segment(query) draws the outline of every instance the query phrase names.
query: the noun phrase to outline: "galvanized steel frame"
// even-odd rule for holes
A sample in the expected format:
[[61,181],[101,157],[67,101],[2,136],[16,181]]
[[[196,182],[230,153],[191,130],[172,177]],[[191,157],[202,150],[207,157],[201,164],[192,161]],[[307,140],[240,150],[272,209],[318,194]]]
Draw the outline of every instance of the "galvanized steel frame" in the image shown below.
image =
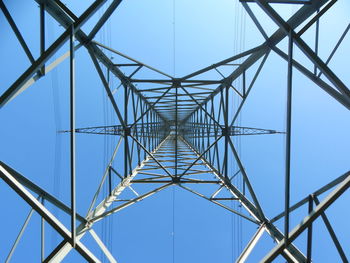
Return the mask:
[[[0,162],[0,177],[32,207],[27,219],[8,257],[9,260],[34,210],[63,237],[63,242],[46,257],[42,252],[43,262],[60,262],[74,247],[88,262],[100,262],[79,240],[89,231],[110,262],[117,262],[91,227],[95,223],[170,186],[177,186],[220,206],[250,222],[260,227],[236,262],[245,261],[265,230],[278,244],[261,262],[270,262],[279,255],[292,262],[311,262],[312,250],[312,224],[318,217],[322,218],[343,261],[348,262],[343,249],[324,211],[350,186],[349,172],[292,206],[289,200],[292,94],[292,72],[294,67],[345,107],[350,110],[350,90],[327,65],[350,29],[349,23],[325,63],[318,55],[318,20],[334,5],[336,0],[318,0],[304,1],[240,0],[244,8],[266,41],[254,48],[180,78],[176,78],[119,52],[94,40],[95,35],[118,7],[122,0],[113,0],[104,13],[89,33],[85,34],[80,28],[107,0],[96,0],[79,18],[58,0],[35,0],[40,6],[40,56],[35,59],[4,3],[0,0],[0,7],[32,65],[0,96],[0,107],[4,106],[66,59],[70,57],[70,84],[71,88],[70,129],[66,131],[71,135],[71,205],[67,206],[4,163]],[[275,130],[234,126],[242,108],[271,51],[288,61],[288,89],[286,147],[285,211],[271,219],[267,218],[242,163],[231,136],[281,133]],[[81,128],[75,128],[74,81],[74,52],[84,46],[89,53],[100,79],[119,121],[119,125]],[[119,140],[91,203],[89,211],[85,217],[76,213],[75,196],[75,133],[84,133],[120,136]],[[45,48],[45,11],[66,29],[51,46]],[[269,37],[250,8],[250,2],[259,6],[280,28]],[[309,206],[309,213],[300,225],[289,232],[289,214],[307,202]],[[287,22],[272,8],[271,3],[298,4],[302,6]],[[70,231],[45,208],[44,199],[71,216],[71,227]],[[314,72],[307,69],[292,56],[294,44],[314,63]],[[317,26],[315,50],[309,47],[301,37],[315,22]],[[308,243],[305,256],[292,242],[308,228]],[[70,50],[49,65],[44,65],[67,40],[70,44]],[[112,164],[123,141],[124,147],[122,154],[124,161],[123,171],[118,172]],[[190,184],[214,186],[213,193],[209,196],[189,187]],[[145,69],[150,70],[159,75],[157,79],[137,78],[137,73]],[[156,185],[153,190],[139,194],[131,185],[144,184]],[[234,200],[242,204],[247,213],[234,210],[224,203],[228,200]],[[117,65],[105,54],[104,49],[130,62]],[[246,83],[245,72],[258,62],[260,63],[250,83]],[[136,197],[126,200],[117,199],[126,187],[131,189]],[[109,193],[100,204],[95,205],[105,183],[109,185]],[[230,153],[234,158],[238,170],[230,175],[228,161]],[[285,53],[276,45],[288,36],[290,48]],[[212,79],[202,79],[201,74],[215,70],[221,77]],[[113,74],[120,82],[120,86],[113,90],[109,82],[109,74]],[[227,77],[220,72],[220,66],[237,66]],[[241,100],[235,112],[231,112],[230,103],[235,95]],[[123,92],[123,108],[119,108],[114,96],[116,92]],[[285,217],[284,233],[277,229],[274,222]],[[232,179],[237,176],[243,176],[243,186],[234,186]],[[338,185],[321,203],[317,196]],[[122,67],[132,67],[136,69],[128,76],[122,73]],[[230,193],[231,197],[217,197],[226,188]],[[235,87],[234,81],[240,77],[243,81],[242,87]],[[28,192],[27,188],[38,194],[41,202]],[[297,33],[296,28],[306,21],[310,21]],[[112,182],[113,175],[121,181],[115,186]],[[121,204],[110,210],[110,205],[117,201]],[[153,84],[152,88],[139,87],[146,83]],[[207,175],[214,175],[216,179],[208,179]],[[81,224],[76,227],[77,219]],[[322,74],[327,80],[321,79]]]

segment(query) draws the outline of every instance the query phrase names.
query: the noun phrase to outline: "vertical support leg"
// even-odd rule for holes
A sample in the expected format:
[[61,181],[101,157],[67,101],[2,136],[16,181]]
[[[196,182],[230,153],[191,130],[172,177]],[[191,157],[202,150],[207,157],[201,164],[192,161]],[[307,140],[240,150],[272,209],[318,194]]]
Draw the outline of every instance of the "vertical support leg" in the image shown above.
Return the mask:
[[[42,55],[45,51],[45,7],[44,5],[46,4],[41,3],[40,6],[40,54]],[[41,69],[41,74],[44,75],[45,75],[45,64],[44,64]]]
[[286,243],[285,241],[286,248],[288,246],[289,222],[289,217],[290,195],[290,180],[291,146],[291,133],[292,103],[292,68],[293,46],[293,42],[292,31],[289,32],[288,53],[288,64],[287,87],[287,109],[286,132],[286,148],[285,159],[286,157],[285,166],[285,220],[284,231]]
[[[312,222],[308,228],[307,237],[307,263],[311,263],[312,253]],[[308,202],[308,213],[310,214],[313,210],[313,199],[312,195],[309,195]]]
[[246,71],[244,70],[242,75],[243,81],[242,79],[243,83],[243,96],[245,99],[246,95]]
[[75,192],[76,188],[75,183],[76,185],[75,176],[75,118],[75,77],[74,44],[74,27],[72,24],[71,28],[70,39],[70,131],[71,129],[70,138],[70,150],[71,186],[71,239],[72,237],[71,243],[73,247],[75,247],[76,241],[76,207],[75,198],[76,194]]
[[111,166],[109,166],[108,171],[108,178],[109,184],[108,182],[109,190],[109,196],[113,195],[112,194],[112,185],[111,170]]
[[[318,55],[318,51],[319,35],[319,19],[317,19],[316,24],[315,40],[315,54]],[[314,73],[316,77],[317,74],[317,67],[318,66],[314,65]],[[319,13],[319,10],[317,10],[317,13]]]
[[228,104],[229,90],[229,86],[226,86],[225,89],[225,95],[224,112],[225,130],[225,145],[224,164],[224,174],[225,178],[228,178],[228,152],[229,136],[228,117]]
[[[128,138],[127,131],[125,131],[124,134],[124,177],[126,178],[128,175]],[[128,100],[128,92],[127,85],[124,84],[124,122],[127,127],[128,125],[128,114],[127,110]]]
[[175,83],[176,94],[175,99],[175,177],[179,176],[178,175],[177,171],[178,165],[178,87],[179,83]]
[[[42,216],[41,218],[41,262],[44,262],[45,258],[45,220]],[[43,196],[41,202],[44,207],[44,201],[45,203]]]

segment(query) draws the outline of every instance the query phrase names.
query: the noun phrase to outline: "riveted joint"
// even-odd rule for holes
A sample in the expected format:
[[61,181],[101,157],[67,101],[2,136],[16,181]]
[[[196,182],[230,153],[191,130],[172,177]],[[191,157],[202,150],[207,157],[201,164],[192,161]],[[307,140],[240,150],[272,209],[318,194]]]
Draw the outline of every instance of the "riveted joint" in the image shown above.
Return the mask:
[[124,135],[126,136],[130,136],[131,132],[131,131],[130,127],[126,127],[124,130]]
[[230,134],[229,133],[229,129],[230,131],[229,127],[222,127],[222,135],[225,136],[229,136]]

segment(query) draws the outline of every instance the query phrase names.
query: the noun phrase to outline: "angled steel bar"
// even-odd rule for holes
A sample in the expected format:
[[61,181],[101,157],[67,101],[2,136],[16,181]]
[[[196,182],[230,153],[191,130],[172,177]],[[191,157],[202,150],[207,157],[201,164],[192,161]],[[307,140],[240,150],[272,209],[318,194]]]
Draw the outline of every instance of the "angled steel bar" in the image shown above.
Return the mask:
[[[20,230],[20,231],[15,240],[7,257],[5,261],[5,263],[9,263],[16,248],[20,240],[23,235],[26,228],[31,218],[34,211],[34,210],[35,209],[31,208]],[[40,195],[37,199],[39,200],[41,197]]]
[[297,35],[300,36],[306,32],[314,23],[319,21],[320,17],[328,11],[337,1],[338,0],[332,0],[319,12],[299,31],[298,31]]
[[241,2],[242,5],[254,23],[262,35],[267,41],[268,37],[265,31],[261,25],[259,21],[254,14],[247,3],[245,2]]
[[231,126],[232,126],[238,117],[243,106],[255,83],[270,53],[271,52],[267,52],[263,58],[255,74],[248,88],[245,93],[245,95],[243,99],[240,103],[238,108],[237,109],[231,122]]
[[192,166],[196,164],[197,162],[203,158],[204,154],[210,150],[214,145],[217,145],[217,142],[223,137],[222,135],[218,137],[206,150],[202,152],[192,164],[187,167],[183,173],[179,176],[180,178],[184,176],[188,170],[190,170]]
[[[12,176],[10,172],[6,170],[3,166],[0,166],[0,177],[20,196],[37,212],[66,240],[71,240],[71,234],[69,230],[48,210],[28,191]],[[75,249],[87,260],[90,262],[101,262],[79,241],[77,241]]]
[[91,235],[94,239],[105,255],[110,262],[111,263],[117,263],[116,259],[115,259],[111,253],[102,241],[94,230],[91,228],[89,231]]
[[131,205],[143,200],[148,197],[174,184],[172,181],[171,182],[161,186],[148,192],[137,197],[128,201],[121,205],[105,212],[101,214],[99,214],[93,217],[89,220],[89,224],[95,223],[96,222],[102,219],[119,211]]
[[[77,229],[77,243],[83,237],[88,229],[92,227],[92,224],[88,224],[85,222],[90,220],[90,219],[98,216],[104,213],[109,207],[117,198],[124,190],[126,188],[130,185],[133,178],[137,175],[139,170],[143,168],[145,165],[151,158],[150,156],[147,156],[143,162],[139,165],[126,177],[112,190],[112,195],[108,195],[99,205],[97,205],[95,209],[91,209],[86,217],[86,221],[79,225]],[[57,246],[45,260],[45,262],[61,262],[72,249],[71,245],[65,239]],[[167,139],[165,137],[153,151],[153,153],[157,151],[164,143]]]
[[90,213],[94,206],[96,202],[98,196],[101,190],[107,176],[110,168],[111,166],[112,168],[112,164],[115,158],[118,151],[123,137],[120,137],[112,155],[112,156],[105,171],[100,183],[94,196],[91,203],[87,213],[87,215]]
[[[325,213],[326,212],[322,212],[321,215],[322,218],[327,229],[338,252],[340,257],[341,257],[342,261],[348,263],[349,261],[347,258],[345,253],[336,235],[328,218]],[[320,204],[318,197],[316,195],[312,195],[311,197],[314,201],[317,206]]]
[[226,64],[233,61],[241,58],[246,56],[263,49],[265,48],[264,45],[260,45],[247,51],[245,51],[241,53],[227,59],[221,61],[212,65],[202,69],[190,74],[185,76],[181,78],[181,81],[186,80],[187,80],[193,77],[201,74],[205,72],[213,69]]
[[[124,54],[118,51],[100,43],[94,40],[92,42],[98,46],[99,46],[112,52],[127,59],[132,61],[139,65],[141,65],[147,68],[160,74],[170,78],[171,79],[173,79],[173,77],[153,67],[139,61]],[[129,78],[131,77],[130,75]]]
[[128,77],[129,78],[133,77],[137,72],[143,68],[143,65],[141,65],[137,67]]
[[228,138],[228,142],[231,148],[231,150],[234,156],[242,175],[250,193],[256,207],[260,215],[260,218],[265,218],[265,216],[259,202],[254,190],[246,173],[242,163],[241,162],[237,152],[231,139],[232,138]]
[[130,126],[130,128],[131,128],[139,122],[152,108],[154,108],[155,105],[169,92],[172,88],[173,87],[169,87],[155,102],[151,104],[153,106],[151,107],[150,107],[137,118]]
[[[78,20],[78,18],[65,4],[60,1],[62,0],[54,0],[55,5],[56,5],[61,9],[63,10],[65,14],[67,14],[72,21],[74,21]],[[38,0],[46,3],[48,3],[47,0]]]
[[95,37],[96,34],[101,28],[111,15],[119,5],[122,1],[120,0],[113,0],[109,7],[107,9],[95,25],[91,31],[88,36],[88,39],[91,40]]
[[[53,262],[52,261],[52,260],[59,251],[60,251],[67,243],[69,247],[69,242],[65,241],[67,240],[62,240],[64,241],[61,241],[53,251],[44,259],[43,263]],[[55,263],[60,261],[58,261],[56,259]]]
[[[268,2],[266,3],[281,4],[311,4],[312,2],[312,0],[265,0]],[[243,3],[246,2],[255,2],[255,0],[238,0]]]
[[[136,109],[135,100],[134,92],[131,91],[132,103],[132,113],[133,119],[134,121],[137,117]],[[133,140],[131,148],[131,155],[133,155],[135,143]],[[139,141],[139,134],[137,128],[136,131],[135,136]],[[137,144],[136,146],[137,150],[137,153],[139,153],[140,148]],[[140,161],[138,158],[138,163],[140,163]],[[138,154],[137,155],[138,157]],[[130,159],[131,161],[131,158]],[[131,171],[131,168],[130,169]]]
[[201,110],[205,112],[207,116],[209,116],[211,120],[215,123],[220,127],[221,127],[220,123],[218,123],[216,119],[210,114],[207,111],[198,101],[198,100],[193,97],[184,87],[180,86],[183,91],[185,91],[186,94],[199,106]]
[[173,177],[173,175],[169,172],[167,168],[162,165],[153,154],[146,149],[145,146],[140,143],[134,136],[130,135],[129,135],[147,154],[160,166],[158,167],[160,167],[171,177]]
[[[55,68],[60,64],[66,59],[70,56],[70,51],[67,51],[67,52],[55,60],[50,64],[47,66],[41,68],[41,70],[45,72],[46,75],[48,73]],[[35,75],[27,80],[22,86],[20,90],[15,96],[8,100],[8,102],[32,85],[44,75],[41,74],[35,74]],[[75,51],[79,49],[82,45],[80,44],[76,46],[75,47]]]
[[263,234],[265,230],[264,224],[261,224],[256,232],[252,238],[248,243],[240,255],[235,262],[238,263],[242,263],[246,262],[247,259]]
[[[261,49],[255,51],[231,74],[226,78],[226,83],[231,83],[242,74],[245,70],[251,66],[268,52],[272,47],[276,45],[285,38],[288,33],[283,28],[279,28],[273,35],[269,37],[267,41],[263,44]],[[328,0],[320,0],[315,2],[311,2],[310,5],[305,5],[298,10],[287,22],[290,28],[294,29],[301,24],[315,12],[323,6]],[[213,91],[211,95],[206,98],[202,103],[204,104],[208,102],[211,98],[220,92],[220,90],[224,88],[224,85],[221,84]],[[199,109],[197,108],[184,119],[187,120],[192,113]]]
[[[141,115],[142,113],[141,99],[138,96],[137,100],[136,109],[136,113],[135,120],[136,118],[137,114],[139,111]],[[141,158],[141,147],[137,147],[138,153],[138,163],[139,165],[142,159]],[[142,130],[142,128],[140,133],[143,135]],[[141,139],[143,136],[140,138]]]
[[[209,169],[222,183],[231,193],[231,194],[237,198],[242,205],[247,211],[260,225],[265,223],[266,231],[275,241],[280,242],[284,240],[284,236],[266,217],[262,218],[260,213],[254,204],[233,185],[230,180],[228,180],[219,173],[208,161],[203,158],[201,158],[202,161]],[[293,244],[289,244],[288,248],[283,248],[283,252],[285,257],[292,262],[306,262],[306,258]],[[200,155],[189,142],[182,138],[185,143],[199,156]]]
[[[65,42],[69,39],[71,28],[67,26],[67,28],[54,42],[50,47],[46,49],[46,50],[16,81],[0,96],[0,108],[4,106],[5,104],[16,96],[26,88],[27,88],[26,82],[48,61]],[[99,8],[106,0],[96,0],[79,18],[75,23],[74,21],[74,27],[77,31]],[[44,6],[47,8],[47,5]]]
[[[238,96],[242,99],[245,97],[243,96],[245,95],[241,94],[241,92],[240,92],[232,85],[230,85],[230,88],[232,88]],[[245,74],[245,70],[243,74],[242,72],[242,78]]]
[[117,104],[109,87],[109,85],[106,79],[105,78],[101,68],[96,58],[94,53],[90,50],[89,49],[89,53],[92,60],[98,73],[101,80],[103,84],[105,90],[116,113],[118,118],[120,122],[123,127],[126,127],[126,124],[120,112]]
[[[44,190],[28,179],[4,163],[4,162],[0,161],[0,166],[4,167],[7,171],[9,171],[14,178],[22,185],[29,189],[40,196],[41,196],[46,200],[64,212],[68,215],[72,214],[71,213],[71,209],[66,205]],[[79,214],[77,212],[76,217],[80,222],[86,222],[85,218]]]
[[209,198],[206,196],[194,190],[184,186],[180,184],[179,185],[180,187],[192,193],[209,201],[231,212],[251,222],[255,224],[257,224],[259,223],[255,220],[251,218],[250,218],[243,214],[221,203],[215,200],[216,199]]
[[280,17],[280,16],[271,6],[267,4],[266,0],[255,0],[266,14],[270,16],[271,19],[282,29],[286,32],[292,32],[294,42],[299,48],[310,60],[314,64],[318,67],[318,68],[339,91],[346,96],[346,98],[350,99],[350,90],[346,86],[331,70],[315,53],[294,31],[292,27]]
[[[97,59],[109,69],[111,73],[115,75],[121,82],[128,85],[146,104],[150,105],[149,101],[146,99],[130,81],[114,64],[93,41],[89,41],[87,35],[80,29],[77,30],[77,26],[75,25],[76,30],[75,35],[76,39],[83,45],[94,53]],[[34,0],[39,3],[44,2],[46,11],[65,28],[69,28],[72,22],[78,23],[77,17],[66,7],[63,7],[59,1],[45,0]],[[167,122],[162,115],[160,115],[163,121]],[[33,83],[29,83],[26,87],[31,85]],[[155,108],[154,110],[159,114],[159,113]],[[104,2],[107,0],[100,0]],[[1,99],[0,101],[0,107],[1,105]]]
[[35,61],[35,60],[31,52],[17,26],[11,15],[8,10],[3,1],[0,1],[0,7],[6,18],[16,36],[26,54],[31,63],[34,63]]
[[[289,241],[291,242],[297,238],[310,224],[314,221],[335,201],[350,187],[350,176],[349,176],[334,190],[320,203],[315,208],[312,213],[305,217],[300,224],[293,229],[289,234]],[[282,252],[285,247],[285,240],[283,240],[265,256],[261,262],[271,262]]]
[[[326,61],[326,64],[327,66],[334,55],[337,50],[344,39],[350,28],[350,22],[348,25],[341,36],[334,48],[330,54]],[[321,77],[322,73],[321,71],[317,76],[319,78]]]
[[[340,183],[344,181],[350,174],[349,170],[348,172],[347,172],[335,179],[330,182],[324,186],[320,188],[311,194],[311,195],[316,196],[318,196],[324,193],[332,188],[336,186]],[[308,196],[306,197],[290,207],[290,212],[291,212],[300,207],[308,202]],[[281,213],[270,220],[273,223],[285,216],[285,212],[283,212]]]
[[[342,94],[336,90],[331,86],[321,79],[315,76],[313,72],[310,71],[299,63],[297,61],[293,60],[292,64],[296,69],[307,77],[331,96],[348,109],[350,109],[350,99],[349,99]],[[288,61],[288,55],[283,52],[283,51],[276,47],[271,48],[285,60]]]

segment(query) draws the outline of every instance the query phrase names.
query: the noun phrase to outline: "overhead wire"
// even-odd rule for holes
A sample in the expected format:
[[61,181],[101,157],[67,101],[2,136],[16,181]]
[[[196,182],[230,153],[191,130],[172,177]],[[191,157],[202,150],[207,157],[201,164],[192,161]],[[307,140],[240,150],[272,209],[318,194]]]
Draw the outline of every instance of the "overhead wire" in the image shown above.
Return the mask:
[[[52,95],[53,103],[52,103],[54,115],[54,125],[56,131],[55,136],[54,152],[53,185],[53,193],[56,198],[60,199],[61,193],[61,181],[60,183],[62,156],[62,135],[58,131],[62,129],[61,107],[60,100],[60,96],[59,92],[60,90],[59,74],[59,70],[57,67],[52,70],[51,74],[51,81]],[[54,39],[55,31],[54,23],[52,20],[48,20],[47,23],[49,29],[48,32],[48,40],[51,41]],[[53,248],[57,246],[58,237],[55,231],[51,231],[51,244]],[[60,213],[60,211],[55,205],[53,209],[55,216],[58,217]],[[54,60],[56,56],[55,54]]]
[[[106,245],[109,249],[112,254],[113,252],[112,240],[113,234],[113,216],[107,218],[102,222],[101,227],[101,235],[102,240]],[[101,88],[102,95],[102,99],[103,121],[104,125],[111,125],[111,119],[112,114],[111,107],[108,102],[108,98],[106,93]],[[104,26],[100,29],[99,34],[99,41],[107,45],[107,46],[111,46],[111,25],[110,20],[107,20]],[[112,138],[109,136],[104,136],[104,143],[102,163],[102,167],[106,167],[108,160],[108,156],[110,156],[112,152]],[[109,194],[109,186],[107,180],[103,187],[102,192],[103,198]],[[99,10],[99,17],[101,18],[106,10],[107,6],[109,6],[110,0],[108,0],[104,6]],[[107,81],[110,86],[111,84],[110,75],[108,70],[109,69],[105,68],[104,74]],[[108,262],[103,252],[101,251],[102,262]]]
[[[239,2],[235,1],[234,7],[233,36],[233,48],[234,54],[240,53],[245,50],[246,28],[246,14],[243,8]],[[240,254],[242,250],[243,246],[242,242],[243,238],[243,229],[242,218],[236,216],[232,214],[231,222],[233,223],[232,230],[232,235],[231,239],[233,243],[232,247],[233,247],[232,257],[237,258]],[[237,176],[234,180],[235,185],[243,192],[245,182],[241,176]],[[241,143],[241,136],[237,136],[233,138],[235,146],[236,145],[239,156],[241,156],[242,152]],[[243,83],[242,76],[234,81],[233,86],[243,91]],[[234,102],[232,106],[233,112],[236,112],[241,99],[237,96],[234,96],[233,101]],[[230,201],[233,202],[233,206],[236,211],[242,212],[242,207],[240,203],[236,201]],[[242,112],[238,116],[236,125],[241,126],[242,120]],[[237,164],[232,163],[232,165],[235,170],[239,168]],[[241,64],[243,59],[241,57],[237,64]]]
[[[113,255],[113,239],[114,227],[114,223],[113,221],[115,216],[112,216],[108,218],[107,222],[107,226],[106,228],[107,232],[106,236],[107,242],[109,248]],[[105,40],[106,45],[110,47],[112,46],[112,42],[111,21],[112,20],[108,19],[104,26],[105,28]],[[106,111],[107,113],[106,122],[107,120],[107,125],[111,125],[115,124],[112,116],[113,116],[112,108],[110,104],[108,101],[107,94],[105,94],[106,103],[107,107]],[[107,140],[107,147],[106,152],[107,158],[105,161],[105,166],[109,160],[109,156],[111,156],[113,151],[112,146],[113,148],[113,141],[114,137],[110,136],[105,136]],[[108,82],[110,89],[113,85],[113,78],[111,78],[112,74],[111,76],[109,69],[106,69],[106,78]],[[107,196],[109,193],[109,186],[106,182],[106,188]],[[105,6],[109,6],[111,1],[109,0],[108,0]],[[109,53],[109,56],[111,56],[111,53]],[[110,57],[112,61],[112,59],[114,58]],[[112,180],[111,183],[112,185]]]

